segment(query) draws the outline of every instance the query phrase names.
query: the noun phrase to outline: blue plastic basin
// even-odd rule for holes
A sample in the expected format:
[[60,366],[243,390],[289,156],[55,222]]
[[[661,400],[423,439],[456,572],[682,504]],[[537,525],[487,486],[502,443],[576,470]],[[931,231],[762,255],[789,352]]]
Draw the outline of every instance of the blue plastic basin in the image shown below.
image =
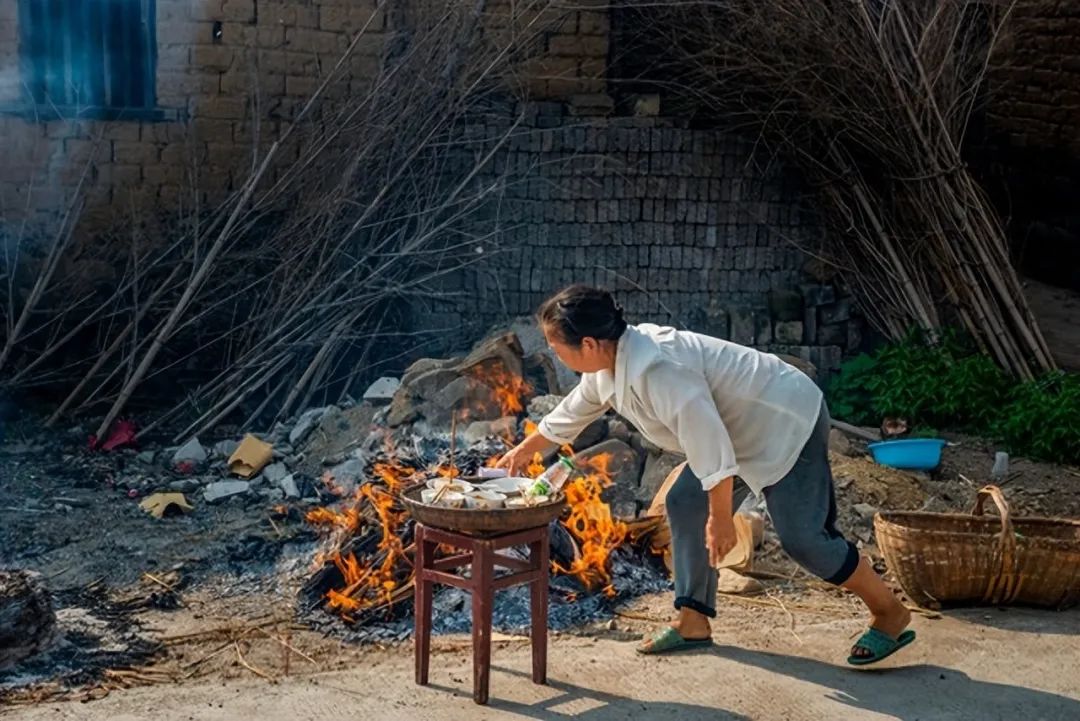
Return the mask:
[[926,471],[934,469],[940,464],[942,448],[946,445],[946,441],[939,439],[903,439],[872,443],[868,446],[876,462],[883,465],[901,469]]

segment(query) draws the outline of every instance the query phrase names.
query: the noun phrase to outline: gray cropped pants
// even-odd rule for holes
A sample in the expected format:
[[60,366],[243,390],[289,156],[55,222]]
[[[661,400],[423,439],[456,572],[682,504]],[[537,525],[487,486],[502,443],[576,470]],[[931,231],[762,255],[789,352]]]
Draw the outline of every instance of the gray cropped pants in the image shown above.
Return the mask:
[[[791,471],[781,480],[763,491],[769,516],[786,553],[808,571],[830,583],[840,585],[850,577],[860,561],[856,548],[836,529],[836,502],[832,475],[828,460],[829,412],[823,400],[818,422]],[[676,608],[688,607],[710,617],[716,616],[717,572],[710,566],[705,540],[705,527],[709,512],[707,496],[694,472],[687,465],[666,496],[666,508],[672,535]],[[732,509],[736,511],[751,491],[740,478],[735,481]]]

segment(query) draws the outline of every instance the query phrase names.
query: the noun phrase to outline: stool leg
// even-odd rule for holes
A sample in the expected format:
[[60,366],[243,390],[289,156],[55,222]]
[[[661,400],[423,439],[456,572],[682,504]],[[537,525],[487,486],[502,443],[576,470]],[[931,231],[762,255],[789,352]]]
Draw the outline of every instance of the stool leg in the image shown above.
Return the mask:
[[546,527],[540,540],[530,544],[530,559],[540,571],[538,579],[532,583],[530,588],[531,618],[532,680],[537,684],[546,684],[547,679],[546,674],[547,663],[549,574],[549,537]]
[[433,583],[423,577],[423,571],[429,567],[434,557],[434,544],[425,540],[423,525],[417,524],[415,534],[416,556],[415,560],[416,570],[414,591],[415,611],[414,615],[415,649],[415,667],[416,683],[420,685],[428,685],[432,615]]
[[474,701],[478,704],[488,703],[491,654],[491,633],[493,609],[493,547],[489,541],[476,541],[472,564],[472,636],[474,660]]

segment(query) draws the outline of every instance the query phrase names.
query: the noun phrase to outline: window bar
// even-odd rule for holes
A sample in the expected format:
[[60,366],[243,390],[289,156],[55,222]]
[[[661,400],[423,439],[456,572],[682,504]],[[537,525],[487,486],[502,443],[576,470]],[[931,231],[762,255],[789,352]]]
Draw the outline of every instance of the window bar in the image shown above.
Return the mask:
[[[46,78],[48,73],[46,36],[44,32],[34,32],[29,33],[28,41],[22,53],[26,71],[24,75],[28,83],[31,102],[36,103],[44,102],[47,92]],[[20,22],[23,27],[35,29],[47,24],[45,17],[45,7],[43,2],[19,3],[20,12]]]
[[77,26],[72,28],[71,36],[74,40],[76,50],[73,54],[73,68],[72,72],[75,89],[76,102],[80,109],[93,105],[97,101],[90,80],[93,60],[92,45],[93,30],[90,21],[93,15],[92,10],[92,0],[83,0],[78,4],[78,12],[75,22]]
[[156,74],[158,51],[156,39],[156,0],[142,0],[142,22],[139,35],[143,44],[140,55],[144,74],[142,86],[143,100],[143,107],[152,108],[156,105]]
[[98,100],[101,107],[107,108],[115,105],[115,99],[111,61],[111,48],[113,37],[109,14],[110,4],[109,0],[98,0],[99,16],[98,24],[101,29],[101,60],[102,94]]
[[86,57],[85,72],[87,95],[85,104],[96,108],[107,106],[105,75],[107,71],[104,60],[106,54],[103,21],[103,6],[104,0],[83,0],[86,10]]
[[77,101],[77,96],[74,90],[74,57],[72,45],[72,39],[74,27],[73,17],[75,8],[73,3],[57,0],[56,5],[56,26],[59,30],[56,41],[58,62],[57,103],[66,106],[74,106]]
[[119,2],[112,2],[112,27],[118,36],[119,42],[114,42],[111,50],[114,73],[114,107],[126,109],[134,106],[133,88],[136,82],[141,79],[141,74],[135,73],[136,63],[132,53],[134,46],[133,1]]
[[[33,43],[35,36],[22,34],[21,41],[19,47],[19,56],[21,76],[32,99],[36,98],[38,81],[37,71],[41,66],[35,62]],[[17,6],[19,28],[28,28],[33,27],[33,3],[19,2]]]
[[63,30],[59,23],[61,19],[62,3],[57,0],[47,0],[39,3],[44,6],[43,24],[37,28],[42,33],[45,42],[46,92],[46,101],[50,107],[65,104],[64,82],[65,74],[63,66]]

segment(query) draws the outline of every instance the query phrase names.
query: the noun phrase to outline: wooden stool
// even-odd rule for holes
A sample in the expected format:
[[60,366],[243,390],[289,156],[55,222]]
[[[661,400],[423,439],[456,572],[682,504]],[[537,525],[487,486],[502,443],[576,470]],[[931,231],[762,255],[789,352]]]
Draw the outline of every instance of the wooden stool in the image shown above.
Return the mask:
[[[549,536],[547,526],[495,536],[476,537],[417,524],[415,528],[416,561],[415,580],[415,650],[416,684],[428,685],[433,593],[434,585],[439,583],[469,590],[472,596],[472,626],[474,701],[478,704],[487,704],[490,672],[493,599],[495,590],[526,583],[530,584],[531,617],[532,677],[536,684],[546,684],[549,553]],[[496,551],[526,544],[530,550],[528,562],[508,557]],[[435,551],[440,543],[466,552],[435,561]],[[512,574],[496,578],[493,571],[497,566],[513,570]],[[453,571],[466,565],[471,565],[471,577],[466,578]]]

